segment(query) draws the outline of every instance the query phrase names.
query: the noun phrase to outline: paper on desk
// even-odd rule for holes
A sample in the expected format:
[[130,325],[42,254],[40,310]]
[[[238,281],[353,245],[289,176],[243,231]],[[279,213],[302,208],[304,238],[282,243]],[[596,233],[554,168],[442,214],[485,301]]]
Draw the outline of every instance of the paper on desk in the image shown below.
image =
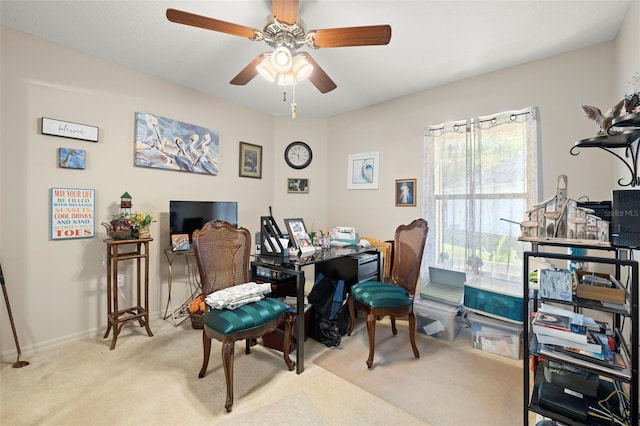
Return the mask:
[[[281,251],[277,241],[275,237],[269,237],[272,244],[274,248],[276,253],[280,253]],[[265,249],[266,247],[267,252],[273,252],[270,245],[268,244],[264,244]],[[287,241],[287,246],[288,244],[288,240],[284,240]],[[283,245],[283,247],[286,247],[286,245]],[[281,238],[281,242],[283,241]]]

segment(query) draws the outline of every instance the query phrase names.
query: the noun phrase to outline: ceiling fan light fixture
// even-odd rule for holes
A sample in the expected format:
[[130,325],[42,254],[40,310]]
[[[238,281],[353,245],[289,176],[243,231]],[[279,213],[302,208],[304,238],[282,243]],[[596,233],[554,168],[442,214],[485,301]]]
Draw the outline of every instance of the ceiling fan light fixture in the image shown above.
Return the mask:
[[276,78],[278,73],[271,63],[270,56],[266,56],[257,66],[256,68],[259,74],[265,79],[270,82],[274,82]]
[[291,51],[288,47],[284,46],[279,46],[273,53],[270,58],[271,63],[276,70],[281,73],[285,73],[291,70],[292,65],[293,61],[293,56]]
[[289,71],[284,73],[279,73],[278,77],[278,81],[277,84],[281,86],[291,86],[296,85],[298,81],[295,76],[293,72]]
[[292,67],[291,71],[292,71],[297,81],[303,81],[308,78],[311,74],[313,70],[313,65],[306,59],[305,55],[297,54],[293,59]]

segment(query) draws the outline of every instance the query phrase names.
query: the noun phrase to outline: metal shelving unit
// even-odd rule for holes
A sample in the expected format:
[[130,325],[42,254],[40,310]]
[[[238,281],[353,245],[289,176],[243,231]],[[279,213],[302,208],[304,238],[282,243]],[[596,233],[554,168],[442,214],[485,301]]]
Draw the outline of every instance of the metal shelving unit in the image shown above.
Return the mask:
[[[524,291],[523,316],[528,319],[524,328],[523,351],[523,391],[524,425],[529,425],[529,413],[533,412],[567,425],[614,425],[618,423],[597,418],[589,415],[586,421],[581,421],[554,410],[540,406],[538,402],[538,387],[543,379],[542,365],[538,365],[538,359],[542,358],[577,367],[595,374],[602,378],[596,400],[603,398],[617,390],[623,391],[630,404],[625,404],[615,396],[610,399],[609,403],[615,403],[628,414],[628,424],[637,426],[639,418],[639,395],[638,390],[639,370],[639,357],[638,290],[639,269],[638,262],[625,257],[629,250],[612,247],[590,247],[594,249],[614,252],[614,257],[584,256],[539,251],[539,246],[545,243],[535,243],[532,251],[524,252]],[[539,258],[613,265],[615,269],[615,277],[619,278],[624,275],[627,279],[626,292],[627,308],[609,307],[590,300],[574,298],[571,302],[549,301],[566,307],[574,312],[580,312],[584,309],[595,310],[605,312],[613,317],[613,327],[618,345],[618,351],[622,354],[626,364],[624,368],[609,367],[559,352],[539,350],[535,334],[531,332],[531,312],[540,300],[536,295],[531,297],[532,290],[529,283],[530,262],[531,258]],[[628,340],[624,337],[620,327],[622,317],[630,320],[631,329]],[[559,247],[574,247],[570,242],[564,243],[553,242],[547,245]],[[532,384],[530,366],[534,371]]]

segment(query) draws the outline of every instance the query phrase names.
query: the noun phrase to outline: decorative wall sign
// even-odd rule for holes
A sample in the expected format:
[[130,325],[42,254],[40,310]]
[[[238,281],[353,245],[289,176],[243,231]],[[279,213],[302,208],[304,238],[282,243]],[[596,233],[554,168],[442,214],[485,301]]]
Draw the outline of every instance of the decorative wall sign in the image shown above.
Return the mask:
[[239,165],[239,176],[242,177],[261,178],[262,172],[262,146],[250,144],[245,142],[240,142]]
[[98,135],[99,131],[98,127],[80,124],[42,117],[41,130],[42,134],[57,136],[94,142],[98,142]]
[[373,153],[353,154],[348,156],[348,189],[378,189],[379,159],[379,152],[371,152]]
[[309,194],[309,180],[305,178],[304,179],[300,178],[287,178],[287,193],[300,193]]
[[399,179],[395,181],[395,190],[396,206],[416,206],[416,189],[417,181],[414,177],[414,179]]
[[95,189],[63,188],[51,188],[50,193],[51,204],[50,211],[50,240],[81,238],[93,238],[95,235]]
[[219,173],[219,134],[217,130],[210,129],[147,113],[137,112],[136,117],[135,164],[137,166],[215,175]]
[[86,165],[86,152],[85,150],[69,148],[58,148],[58,164],[60,168],[81,169],[85,169]]

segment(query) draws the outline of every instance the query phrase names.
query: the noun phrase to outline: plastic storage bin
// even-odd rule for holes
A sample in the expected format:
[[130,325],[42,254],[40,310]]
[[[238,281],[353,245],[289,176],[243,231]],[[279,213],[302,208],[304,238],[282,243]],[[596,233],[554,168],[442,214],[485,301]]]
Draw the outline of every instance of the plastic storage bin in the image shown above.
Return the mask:
[[523,304],[522,283],[481,276],[464,283],[464,306],[471,311],[484,315],[517,323],[522,325],[523,317]]
[[520,349],[522,344],[523,325],[519,325],[511,322],[502,321],[497,319],[471,312],[470,316],[472,335],[472,346],[477,349],[503,356],[516,360],[521,359]]
[[417,328],[418,332],[452,341],[455,339],[460,329],[460,327],[457,319],[461,306],[453,306],[425,299],[419,298],[414,301],[414,312],[416,316]]

